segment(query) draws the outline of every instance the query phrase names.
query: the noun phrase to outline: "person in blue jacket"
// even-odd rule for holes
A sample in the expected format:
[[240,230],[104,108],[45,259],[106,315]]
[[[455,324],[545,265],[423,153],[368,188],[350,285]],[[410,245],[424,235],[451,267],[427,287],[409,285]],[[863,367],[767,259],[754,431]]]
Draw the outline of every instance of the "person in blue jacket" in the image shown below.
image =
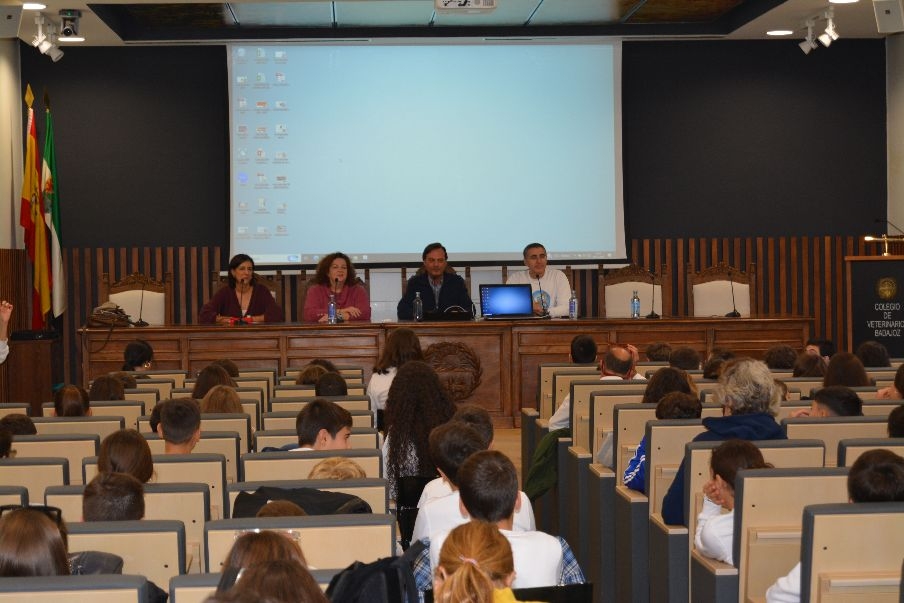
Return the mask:
[[405,294],[399,302],[397,308],[397,315],[400,320],[410,320],[414,318],[413,304],[416,293],[420,293],[425,313],[429,314],[445,312],[451,308],[457,308],[470,315],[472,314],[472,302],[464,280],[452,271],[448,265],[446,248],[439,242],[427,245],[422,254],[423,264],[422,270],[408,280]]
[[[720,441],[733,438],[752,441],[786,439],[786,435],[775,419],[780,402],[773,376],[763,362],[749,358],[737,358],[727,363],[720,377],[716,392],[716,399],[722,404],[723,416],[703,418],[703,424],[706,430],[695,437],[693,441]],[[677,473],[663,500],[662,516],[665,523],[671,525],[687,525],[685,482],[685,464],[683,460]]]

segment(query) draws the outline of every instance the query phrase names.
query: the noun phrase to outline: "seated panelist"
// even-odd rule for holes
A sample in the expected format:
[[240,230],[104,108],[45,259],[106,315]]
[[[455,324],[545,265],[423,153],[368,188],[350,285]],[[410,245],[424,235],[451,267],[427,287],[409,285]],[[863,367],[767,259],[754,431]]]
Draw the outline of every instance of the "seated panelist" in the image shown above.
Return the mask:
[[406,292],[397,305],[397,315],[400,320],[409,320],[414,318],[413,303],[417,293],[420,293],[425,314],[446,312],[449,308],[458,307],[471,314],[472,302],[464,281],[461,277],[448,270],[446,249],[440,242],[428,244],[422,254],[423,268],[414,276],[408,280]]
[[371,317],[371,308],[368,294],[365,288],[358,282],[354,267],[346,253],[336,252],[323,257],[318,264],[312,287],[308,288],[303,311],[303,321],[308,322],[327,322],[330,294],[334,294],[337,305],[337,316],[344,321],[369,321]]
[[238,254],[229,261],[228,283],[221,288],[201,309],[199,320],[201,324],[213,324],[228,325],[238,323],[284,322],[284,310],[278,305],[267,287],[256,282],[253,259],[245,254]]
[[563,272],[557,269],[547,267],[547,253],[545,247],[539,243],[530,243],[523,250],[524,263],[527,269],[513,273],[507,280],[507,284],[530,284],[532,289],[533,313],[539,316],[564,317],[569,315],[569,303],[571,288],[567,278]]

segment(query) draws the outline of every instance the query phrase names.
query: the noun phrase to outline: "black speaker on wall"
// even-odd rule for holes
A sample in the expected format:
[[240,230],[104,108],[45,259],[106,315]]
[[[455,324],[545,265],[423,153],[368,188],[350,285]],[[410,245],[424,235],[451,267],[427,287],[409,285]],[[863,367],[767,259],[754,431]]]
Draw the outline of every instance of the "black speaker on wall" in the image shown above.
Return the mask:
[[880,33],[892,33],[904,31],[904,7],[902,7],[902,0],[874,0],[873,5],[879,34]]
[[17,38],[22,11],[22,6],[0,6],[0,39],[6,39]]

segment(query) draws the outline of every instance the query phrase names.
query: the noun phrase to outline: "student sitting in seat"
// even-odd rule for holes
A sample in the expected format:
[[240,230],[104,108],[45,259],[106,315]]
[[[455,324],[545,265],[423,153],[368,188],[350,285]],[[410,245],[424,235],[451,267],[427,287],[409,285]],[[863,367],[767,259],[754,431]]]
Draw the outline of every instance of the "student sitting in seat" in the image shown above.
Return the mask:
[[327,372],[318,379],[315,385],[315,395],[319,397],[322,396],[346,396],[348,393],[347,383],[343,377],[337,373]]
[[363,479],[367,477],[365,470],[356,462],[350,458],[338,457],[330,457],[318,462],[311,470],[308,476],[310,480],[319,479],[348,480]]
[[297,446],[291,445],[284,446],[282,450],[299,451],[328,450],[350,449],[349,439],[353,422],[351,415],[347,410],[332,402],[321,398],[318,398],[306,405],[298,414],[296,420],[296,429],[298,440]]
[[888,438],[904,438],[904,404],[896,408],[889,414],[887,430],[888,430]]
[[126,473],[143,483],[147,483],[153,476],[154,472],[153,459],[147,440],[134,429],[123,429],[110,434],[101,443],[98,459],[98,473]]
[[[470,456],[458,470],[462,512],[468,514],[472,519],[495,524],[512,547],[516,577],[512,587],[522,588],[583,583],[585,578],[570,548],[564,539],[537,531],[513,531],[515,513],[520,507],[517,472],[511,460],[498,451],[481,451]],[[414,563],[415,577],[419,590],[428,590],[432,587],[433,567],[439,566],[439,555],[448,533],[439,533],[424,541],[425,547]]]
[[164,454],[187,454],[191,453],[199,441],[201,434],[201,416],[199,404],[192,398],[178,398],[163,401],[158,405],[159,409],[160,420],[156,429],[159,436],[165,440]]
[[226,413],[239,414],[244,412],[239,395],[233,387],[222,385],[217,385],[210,389],[200,402],[201,410],[202,413]]
[[117,521],[140,520],[144,518],[145,512],[144,490],[142,483],[130,475],[122,473],[100,473],[91,480],[84,490],[83,495],[82,517],[83,521]]
[[453,529],[443,543],[433,581],[434,601],[467,601],[473,603],[486,603],[515,601],[510,587],[515,578],[515,572],[511,546],[506,538],[491,524],[479,521],[470,521]]
[[901,364],[896,371],[893,384],[880,390],[877,395],[877,399],[893,399],[898,400],[904,398],[904,364]]
[[[87,398],[94,401],[125,400],[125,389],[121,380],[111,375],[103,375],[93,380]],[[81,416],[79,415],[68,415],[71,416]]]
[[[57,390],[54,396],[54,416],[61,417],[79,417],[91,415],[89,395],[83,388],[73,385],[66,385]],[[113,378],[108,376],[97,378],[92,386],[92,391],[95,391],[95,385],[101,390],[101,386],[109,381],[118,385],[118,381]],[[120,384],[117,390],[122,391],[122,387]],[[104,399],[123,399],[121,398],[102,398]],[[108,389],[103,388],[105,392]],[[94,398],[100,400],[101,398]]]
[[832,417],[863,416],[862,409],[862,401],[856,392],[845,386],[830,386],[819,389],[816,393],[810,408],[799,409],[791,413],[791,417]]
[[[852,465],[848,475],[848,493],[851,502],[861,503],[874,502],[904,502],[904,458],[886,449],[875,449],[863,453]],[[789,574],[777,580],[766,592],[766,603],[796,603],[800,602],[801,584],[801,566],[799,562]]]
[[[743,440],[732,439],[724,442],[712,451],[710,466],[712,479],[703,485],[704,500],[703,507],[697,519],[695,538],[695,546],[700,553],[706,556],[733,565],[734,495],[734,483],[737,472],[742,469],[771,468],[770,464],[766,463],[761,452],[753,443]],[[724,514],[723,509],[729,512]]]

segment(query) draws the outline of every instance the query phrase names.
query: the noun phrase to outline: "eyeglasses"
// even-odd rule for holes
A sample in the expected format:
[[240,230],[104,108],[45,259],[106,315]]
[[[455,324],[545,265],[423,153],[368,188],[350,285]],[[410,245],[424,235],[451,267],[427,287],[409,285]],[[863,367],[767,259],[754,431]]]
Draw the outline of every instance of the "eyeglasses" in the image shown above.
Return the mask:
[[51,506],[41,505],[21,506],[23,505],[2,505],[0,508],[0,518],[12,512],[20,510],[30,510],[42,513],[55,522],[58,527],[62,525],[62,512],[60,508]]

